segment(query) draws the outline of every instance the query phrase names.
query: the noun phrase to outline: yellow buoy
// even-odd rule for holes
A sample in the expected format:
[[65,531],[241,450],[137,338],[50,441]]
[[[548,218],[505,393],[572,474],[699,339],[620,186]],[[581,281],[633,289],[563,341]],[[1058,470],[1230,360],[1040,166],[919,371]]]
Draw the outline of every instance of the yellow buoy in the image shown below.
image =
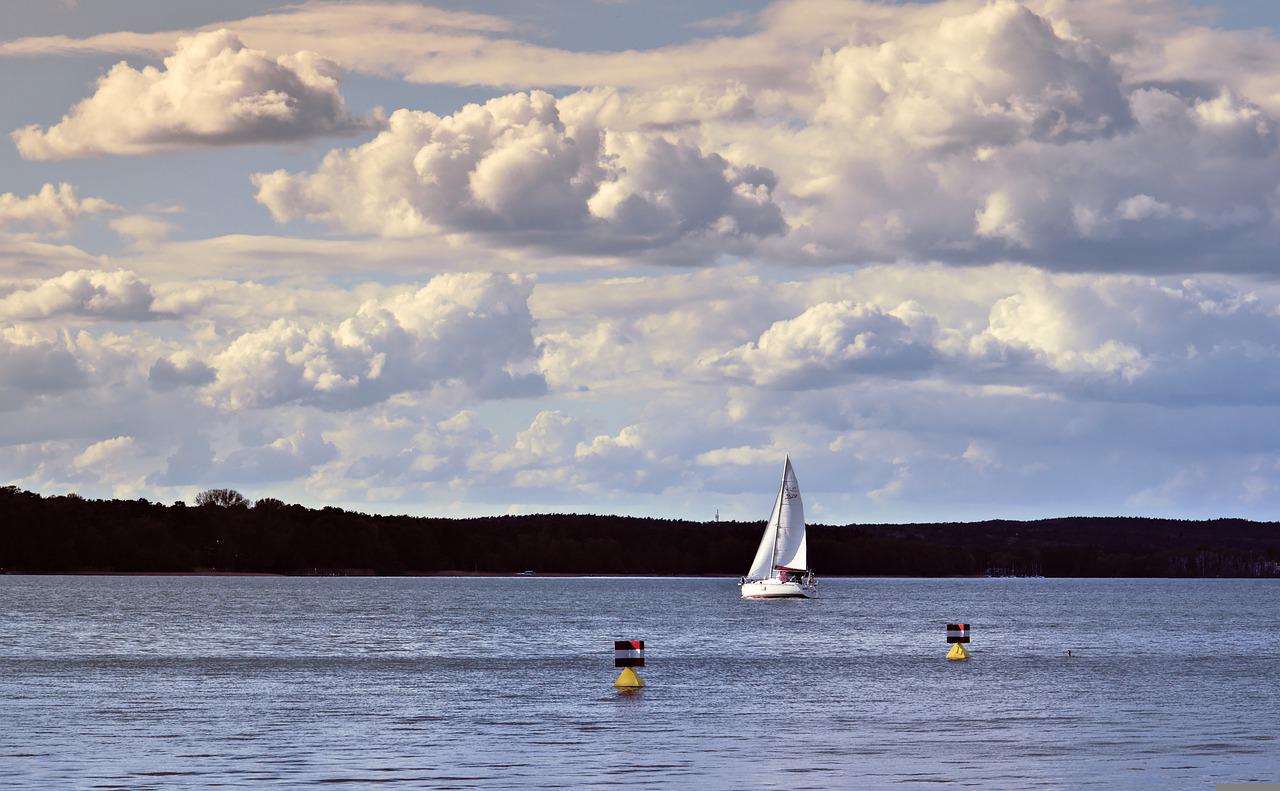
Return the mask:
[[622,671],[617,679],[614,683],[614,686],[620,688],[640,688],[645,686],[643,679],[630,667],[625,667]]
[[969,655],[962,643],[954,643],[951,648],[946,657],[946,659],[959,661],[969,659]]

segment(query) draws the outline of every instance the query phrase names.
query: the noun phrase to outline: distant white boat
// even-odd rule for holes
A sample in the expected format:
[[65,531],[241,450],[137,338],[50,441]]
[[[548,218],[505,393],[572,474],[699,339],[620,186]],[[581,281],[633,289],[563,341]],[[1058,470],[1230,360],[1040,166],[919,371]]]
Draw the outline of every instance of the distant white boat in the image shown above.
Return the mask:
[[808,568],[805,524],[799,487],[788,455],[785,462],[780,489],[750,570],[740,581],[741,598],[814,598],[817,594],[813,572]]

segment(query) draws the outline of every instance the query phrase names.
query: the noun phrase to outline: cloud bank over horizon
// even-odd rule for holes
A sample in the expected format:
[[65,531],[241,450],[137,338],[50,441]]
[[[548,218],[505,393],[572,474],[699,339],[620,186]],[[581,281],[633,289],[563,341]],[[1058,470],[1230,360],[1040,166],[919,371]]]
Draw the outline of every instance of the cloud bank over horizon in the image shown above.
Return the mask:
[[1280,288],[1273,251],[1280,242],[1280,40],[1265,30],[1227,30],[1180,2],[1005,0],[907,4],[782,0],[724,26],[681,23],[673,42],[608,49],[535,34],[525,18],[402,4],[263,3],[258,14],[162,32],[98,31],[78,38],[42,35],[0,40],[0,60],[58,75],[89,56],[122,55],[73,107],[7,108],[14,181],[0,184],[0,477],[32,489],[179,499],[205,486],[236,485],[250,494],[391,511],[589,510],[752,518],[785,452],[795,458],[817,518],[829,521],[1109,513],[1266,516],[1280,504]]

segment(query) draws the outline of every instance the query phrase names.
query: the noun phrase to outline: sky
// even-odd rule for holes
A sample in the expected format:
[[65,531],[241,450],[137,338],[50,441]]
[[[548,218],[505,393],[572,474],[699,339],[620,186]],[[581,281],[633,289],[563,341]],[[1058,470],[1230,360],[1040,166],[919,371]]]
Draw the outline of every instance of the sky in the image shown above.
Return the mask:
[[1119,514],[1273,519],[1280,502],[1280,162],[1280,7],[1267,3],[1154,0],[650,2],[541,1],[175,4],[150,0],[0,1],[0,352],[0,480],[42,493],[189,502],[206,487],[370,512],[461,516],[564,511],[692,518],[764,519],[790,453],[812,522],[885,522]]

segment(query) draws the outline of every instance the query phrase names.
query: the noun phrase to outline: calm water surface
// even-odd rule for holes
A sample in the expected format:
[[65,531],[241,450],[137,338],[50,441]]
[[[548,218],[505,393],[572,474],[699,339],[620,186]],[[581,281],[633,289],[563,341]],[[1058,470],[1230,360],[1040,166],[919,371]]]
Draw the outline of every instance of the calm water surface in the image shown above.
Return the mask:
[[[1162,580],[823,580],[819,601],[739,601],[731,579],[0,577],[0,785],[36,788],[300,787],[321,784],[450,788],[648,787],[653,788],[913,788],[951,784],[989,788],[1211,788],[1216,782],[1280,781],[1280,584],[1274,581]],[[611,687],[613,638],[647,640],[646,690],[621,695]],[[947,663],[943,626],[950,619],[973,623],[973,661]]]

